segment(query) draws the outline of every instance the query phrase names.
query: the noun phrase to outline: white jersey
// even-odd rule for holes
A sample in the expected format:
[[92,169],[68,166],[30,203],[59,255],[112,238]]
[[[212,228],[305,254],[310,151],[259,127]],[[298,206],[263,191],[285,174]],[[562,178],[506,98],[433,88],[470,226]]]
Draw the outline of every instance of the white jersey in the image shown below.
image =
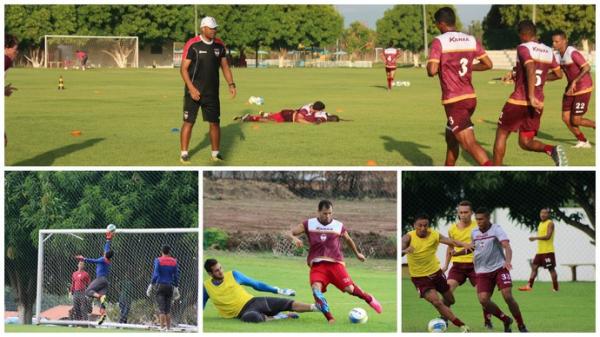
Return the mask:
[[500,226],[496,224],[491,224],[491,227],[487,231],[482,233],[480,229],[476,228],[472,231],[471,236],[472,242],[474,246],[474,268],[476,273],[487,273],[492,272],[502,267],[505,262],[505,257],[501,242],[505,241],[509,241],[508,236]]

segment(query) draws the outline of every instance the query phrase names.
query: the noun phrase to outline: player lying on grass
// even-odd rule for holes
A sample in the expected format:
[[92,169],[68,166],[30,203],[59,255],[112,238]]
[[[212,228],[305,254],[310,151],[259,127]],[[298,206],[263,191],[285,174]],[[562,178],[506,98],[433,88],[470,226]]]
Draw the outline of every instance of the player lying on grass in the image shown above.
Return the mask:
[[324,122],[337,122],[341,119],[335,115],[329,115],[325,110],[325,104],[319,100],[311,104],[307,104],[298,109],[284,109],[275,113],[262,113],[255,115],[246,114],[243,116],[238,116],[233,119],[236,120],[240,120],[243,122],[266,122],[271,121],[280,123],[285,122],[290,122],[308,124],[318,124]]
[[96,259],[86,258],[81,255],[76,256],[77,259],[86,263],[91,263],[96,264],[96,277],[89,285],[85,292],[86,296],[97,299],[100,303],[100,312],[101,316],[98,322],[99,325],[103,324],[107,316],[106,311],[106,294],[109,288],[108,275],[109,275],[112,258],[114,254],[110,248],[111,242],[114,236],[114,232],[108,231],[106,233],[106,242],[105,242],[103,255]]
[[[508,237],[502,228],[497,224],[490,223],[490,212],[485,208],[478,208],[475,213],[476,222],[478,227],[472,231],[471,237],[474,248],[473,254],[474,258],[474,266],[477,279],[476,288],[479,301],[486,311],[503,321],[505,332],[512,332],[511,326],[513,322],[512,318],[504,314],[501,310],[491,299],[495,286],[497,286],[517,323],[520,332],[528,332],[523,320],[519,306],[512,294],[512,282],[510,272],[512,268],[512,251]],[[466,254],[466,251],[453,252],[453,256],[460,256]]]
[[155,258],[151,282],[147,288],[146,295],[150,298],[152,289],[156,287],[156,299],[159,309],[159,314],[160,328],[168,331],[171,327],[171,305],[174,300],[178,300],[180,297],[178,286],[179,282],[179,269],[177,259],[171,256],[171,247],[165,244],[161,250],[162,256]]
[[[424,214],[420,214],[415,217],[413,225],[414,230],[409,232],[402,237],[402,255],[407,254],[407,261],[410,275],[412,281],[419,293],[420,297],[431,303],[441,315],[443,319],[448,320],[461,329],[462,332],[469,332],[470,328],[455,315],[449,307],[455,303],[454,296],[444,274],[440,268],[440,263],[436,256],[436,252],[440,242],[449,246],[458,246],[464,248],[463,252],[468,252],[472,251],[472,245],[448,238],[442,235],[437,231],[430,228],[430,220],[428,215]],[[440,300],[438,292],[442,295],[443,300]]]
[[204,282],[203,291],[203,309],[210,298],[222,318],[237,318],[244,322],[257,323],[279,319],[296,318],[300,317],[294,312],[319,312],[319,308],[314,304],[307,304],[289,299],[274,297],[255,297],[247,292],[242,286],[249,286],[258,291],[290,296],[295,296],[295,290],[278,288],[250,278],[236,270],[224,272],[222,266],[214,259],[207,259],[203,267],[212,278]]
[[362,299],[378,313],[382,313],[382,306],[372,295],[363,291],[350,277],[345,266],[341,243],[342,238],[355,254],[359,261],[363,262],[367,259],[359,252],[356,245],[340,221],[333,219],[333,204],[327,200],[321,200],[318,205],[318,217],[309,219],[293,227],[289,236],[298,247],[303,247],[303,242],[297,237],[305,233],[310,244],[307,261],[310,268],[310,282],[314,297],[316,302],[329,323],[334,323],[335,321],[328,304],[323,294],[327,289],[328,284],[331,283],[341,291]]

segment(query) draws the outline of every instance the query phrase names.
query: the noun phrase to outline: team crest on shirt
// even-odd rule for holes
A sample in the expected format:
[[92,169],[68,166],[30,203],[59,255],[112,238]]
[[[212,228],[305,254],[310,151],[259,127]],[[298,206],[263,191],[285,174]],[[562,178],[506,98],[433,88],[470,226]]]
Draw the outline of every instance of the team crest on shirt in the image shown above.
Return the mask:
[[327,240],[327,235],[325,234],[321,234],[320,237],[321,241],[323,241],[323,242]]
[[214,49],[215,56],[218,57],[220,56],[220,49]]

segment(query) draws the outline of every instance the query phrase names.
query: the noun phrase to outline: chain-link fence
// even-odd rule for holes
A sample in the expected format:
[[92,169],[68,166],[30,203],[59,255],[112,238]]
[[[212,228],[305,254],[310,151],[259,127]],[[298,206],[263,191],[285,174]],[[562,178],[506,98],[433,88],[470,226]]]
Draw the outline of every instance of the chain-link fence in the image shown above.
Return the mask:
[[[141,228],[148,229],[179,228],[198,228],[198,172],[192,172],[34,172],[19,171],[5,173],[5,285],[12,295],[5,297],[5,309],[14,313],[20,323],[30,324],[35,313],[38,254],[38,232],[45,229],[104,229],[110,223],[116,224],[119,229]],[[197,277],[197,273],[189,259],[198,257],[192,250],[198,245],[192,244],[191,238],[140,235],[134,236],[120,236],[115,241],[116,252],[112,275],[109,299],[118,307],[118,292],[127,278],[135,274],[134,295],[136,299],[140,291],[137,287],[147,287],[151,271],[146,263],[156,257],[162,243],[173,242],[174,254],[186,264],[186,273]],[[45,268],[60,268],[54,271],[44,270],[48,289],[42,303],[41,311],[57,319],[67,318],[70,307],[63,308],[57,304],[68,304],[65,300],[71,273],[76,270],[73,253],[98,257],[102,251],[101,235],[85,236],[81,240],[71,236],[49,238],[44,253],[44,259],[53,259],[44,264]],[[190,306],[186,304],[179,309],[178,322],[191,322]],[[192,279],[186,282],[190,295],[184,301],[194,302]],[[140,305],[146,311],[154,310],[149,304]],[[93,276],[94,266],[88,266],[88,272]],[[116,318],[109,310],[109,318]]]
[[[508,233],[513,252],[513,265],[512,278],[519,280],[527,280],[530,272],[530,264],[537,251],[537,241],[529,241],[529,236],[535,236],[540,219],[540,210],[547,207],[550,211],[550,217],[555,225],[554,243],[559,279],[565,281],[576,280],[595,280],[595,172],[454,172],[402,172],[402,234],[412,230],[414,218],[417,214],[426,213],[432,218],[431,225],[444,235],[448,235],[448,229],[451,224],[457,222],[457,204],[465,199],[471,202],[474,210],[484,206],[492,212],[491,223],[497,223]],[[438,250],[438,257],[442,264],[445,260],[446,247],[442,245]],[[549,280],[549,273],[537,273],[540,280]]]

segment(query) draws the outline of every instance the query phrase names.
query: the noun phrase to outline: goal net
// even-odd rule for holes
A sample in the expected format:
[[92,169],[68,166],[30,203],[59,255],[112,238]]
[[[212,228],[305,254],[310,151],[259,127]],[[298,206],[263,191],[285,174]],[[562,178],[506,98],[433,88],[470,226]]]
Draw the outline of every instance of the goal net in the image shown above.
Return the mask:
[[[160,255],[161,247],[166,244],[172,248],[171,255],[177,259],[180,271],[179,288],[181,296],[171,305],[172,327],[181,330],[196,330],[198,311],[198,229],[190,228],[172,229],[117,229],[116,234],[111,243],[114,254],[108,278],[109,284],[106,303],[107,321],[101,326],[154,329],[158,327],[158,306],[153,292],[150,298],[146,296],[146,290],[152,276],[154,259]],[[105,241],[105,229],[89,229],[65,230],[40,230],[39,235],[36,315],[38,324],[96,325],[99,315],[99,305],[96,301],[86,300],[88,310],[83,319],[75,316],[72,309],[74,301],[69,295],[72,273],[77,270],[77,260],[73,257],[80,255],[91,258],[102,257]],[[86,263],[85,269],[90,276],[91,281],[95,278],[95,265]]]
[[83,51],[87,56],[86,68],[138,68],[139,48],[138,37],[126,36],[80,36],[58,35],[45,35],[44,40],[44,66],[47,68],[77,68],[81,67],[81,59],[77,56],[78,51]]

